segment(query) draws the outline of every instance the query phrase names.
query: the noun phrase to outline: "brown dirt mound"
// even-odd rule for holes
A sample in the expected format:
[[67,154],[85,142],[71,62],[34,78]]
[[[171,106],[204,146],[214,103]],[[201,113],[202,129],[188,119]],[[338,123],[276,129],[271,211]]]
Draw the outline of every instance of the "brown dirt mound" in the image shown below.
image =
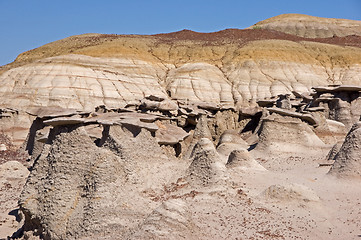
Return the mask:
[[348,46],[361,47],[361,36],[354,35],[343,37],[339,37],[335,36],[330,38],[306,38],[277,31],[265,29],[228,29],[216,32],[206,33],[202,33],[184,29],[186,30],[181,31],[163,34],[151,35],[155,37],[160,41],[170,43],[173,41],[203,41],[207,44],[218,44],[221,42],[236,42],[241,44],[245,44],[252,41],[261,40],[285,40],[298,42],[303,41],[307,41],[324,43],[337,45],[344,46]]

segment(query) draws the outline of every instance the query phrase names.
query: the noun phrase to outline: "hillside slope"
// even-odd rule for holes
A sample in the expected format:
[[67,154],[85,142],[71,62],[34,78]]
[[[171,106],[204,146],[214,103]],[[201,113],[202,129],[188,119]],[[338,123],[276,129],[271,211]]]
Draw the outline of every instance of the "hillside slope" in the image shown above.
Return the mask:
[[361,41],[353,41],[347,38],[335,39],[307,39],[268,30],[227,30],[215,33],[197,33],[185,30],[180,32],[150,36],[131,36],[91,34],[76,36],[57,41],[19,55],[15,62],[3,68],[3,72],[0,76],[2,99],[2,105],[23,109],[28,107],[55,106],[83,109],[91,109],[100,104],[121,106],[133,101],[138,101],[146,95],[153,94],[177,100],[185,100],[197,102],[205,101],[227,106],[251,106],[258,100],[293,91],[308,92],[312,86],[342,83],[347,84],[358,84],[360,79],[361,49],[357,46]]
[[255,24],[249,28],[258,28],[274,30],[286,33],[303,37],[312,38],[322,38],[339,37],[343,37],[351,35],[361,36],[361,25],[360,21],[350,20],[344,19],[326,18],[316,17],[300,14],[283,14],[278,16],[267,19]]

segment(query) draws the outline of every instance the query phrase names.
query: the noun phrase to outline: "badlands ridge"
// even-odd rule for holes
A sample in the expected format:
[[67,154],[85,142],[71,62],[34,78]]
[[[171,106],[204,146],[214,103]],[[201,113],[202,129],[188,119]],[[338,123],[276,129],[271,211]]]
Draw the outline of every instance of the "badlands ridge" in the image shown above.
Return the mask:
[[199,33],[188,30],[172,33],[142,36],[134,35],[86,34],[63,39],[20,54],[14,62],[0,68],[0,119],[2,134],[0,150],[0,204],[0,237],[12,236],[27,239],[358,239],[361,234],[361,150],[361,21],[328,19],[296,14],[286,14],[262,21],[244,30],[229,29],[213,33]]

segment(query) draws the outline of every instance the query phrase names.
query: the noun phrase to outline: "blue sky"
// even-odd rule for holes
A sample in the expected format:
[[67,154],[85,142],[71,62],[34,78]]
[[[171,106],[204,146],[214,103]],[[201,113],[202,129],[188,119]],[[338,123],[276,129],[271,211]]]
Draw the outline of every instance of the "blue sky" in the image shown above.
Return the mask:
[[19,53],[41,46],[41,45],[73,35],[89,33],[140,34],[149,34],[171,32],[186,29],[202,32],[210,32],[230,28],[245,28],[259,21],[284,13],[299,13],[322,17],[341,18],[361,20],[361,0],[303,0],[299,1],[285,0],[250,0],[246,1],[238,0],[177,0],[129,0],[125,1],[105,0],[94,1],[88,0],[0,0],[0,66],[13,61]]

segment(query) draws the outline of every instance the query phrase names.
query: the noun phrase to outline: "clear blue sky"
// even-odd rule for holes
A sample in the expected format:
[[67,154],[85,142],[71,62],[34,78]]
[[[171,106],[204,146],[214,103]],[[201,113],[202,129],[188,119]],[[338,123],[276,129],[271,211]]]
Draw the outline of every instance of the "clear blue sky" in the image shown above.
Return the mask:
[[73,35],[88,33],[142,34],[149,34],[171,32],[186,29],[202,32],[210,32],[230,28],[245,28],[259,21],[284,13],[299,13],[322,17],[351,19],[356,20],[361,20],[361,0],[258,0],[239,1],[233,0],[127,0],[100,0],[96,1],[90,0],[0,0],[0,66],[13,61],[19,53],[41,46],[41,45]]

